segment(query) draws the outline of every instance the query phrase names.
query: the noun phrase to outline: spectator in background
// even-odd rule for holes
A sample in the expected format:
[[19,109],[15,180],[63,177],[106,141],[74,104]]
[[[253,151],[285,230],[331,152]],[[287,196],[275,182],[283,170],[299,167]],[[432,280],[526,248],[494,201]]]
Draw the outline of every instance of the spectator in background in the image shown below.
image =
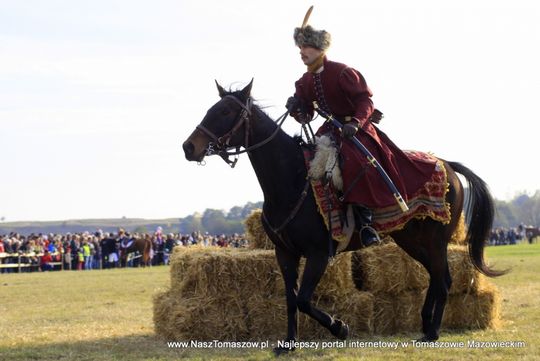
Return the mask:
[[83,248],[81,247],[78,248],[77,259],[77,270],[83,270],[84,264],[84,255]]
[[79,256],[80,240],[80,236],[78,235],[71,235],[70,248],[71,248],[72,260],[72,265],[71,269],[74,270],[78,270],[79,266]]
[[48,250],[45,250],[43,256],[41,256],[40,261],[40,267],[42,271],[51,271],[53,267],[52,266],[50,263],[52,262],[52,257]]
[[118,252],[118,244],[116,238],[115,239],[111,233],[109,233],[109,235],[106,239],[105,243],[106,249],[106,251],[101,250],[106,255],[107,259],[107,268],[114,268],[118,266],[119,259]]
[[164,264],[164,245],[165,241],[162,232],[162,227],[158,226],[155,233],[154,232],[153,243],[153,250],[155,250],[155,256],[153,260],[153,265],[159,265]]
[[72,256],[71,249],[69,241],[66,240],[64,243],[63,248],[64,246],[64,256],[63,260],[64,264],[64,269],[69,270],[73,269],[72,268]]
[[163,260],[165,265],[169,265],[169,257],[172,252],[174,248],[175,244],[174,234],[170,233],[169,233],[165,241],[163,249]]
[[99,243],[101,251],[101,259],[102,267],[103,269],[108,268],[108,258],[109,252],[110,254],[108,247],[110,246],[108,245],[109,239],[109,233],[105,233]]
[[100,230],[98,230],[92,239],[93,247],[93,261],[92,268],[95,269],[101,269],[102,267],[101,261],[102,259],[102,250],[100,244],[100,242],[103,238],[103,232]]
[[83,241],[83,244],[82,249],[84,260],[84,269],[87,270],[91,270],[91,264],[92,260],[91,253],[91,249],[89,241],[86,237]]

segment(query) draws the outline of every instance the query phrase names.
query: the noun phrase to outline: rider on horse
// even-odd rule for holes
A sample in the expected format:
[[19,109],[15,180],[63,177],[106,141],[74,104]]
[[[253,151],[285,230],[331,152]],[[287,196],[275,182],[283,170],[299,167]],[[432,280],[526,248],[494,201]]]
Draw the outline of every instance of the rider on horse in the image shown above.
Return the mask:
[[294,29],[294,42],[300,49],[301,58],[308,70],[295,84],[296,90],[294,96],[287,101],[287,107],[294,118],[301,123],[311,122],[314,115],[314,100],[324,112],[332,115],[344,125],[341,131],[329,122],[325,122],[316,132],[317,136],[329,136],[339,150],[343,183],[342,198],[344,203],[353,205],[357,227],[361,232],[362,241],[366,246],[376,242],[378,238],[375,231],[370,227],[372,215],[371,209],[389,207],[395,205],[395,199],[389,191],[377,171],[353,144],[350,137],[356,136],[379,162],[388,174],[406,202],[408,194],[412,194],[425,184],[432,174],[435,166],[433,162],[414,162],[402,151],[381,131],[374,124],[380,120],[382,114],[375,109],[371,98],[373,94],[361,73],[344,64],[328,60],[326,54],[331,42],[331,35],[324,30],[317,30],[307,24],[311,8],[306,15],[302,27]]

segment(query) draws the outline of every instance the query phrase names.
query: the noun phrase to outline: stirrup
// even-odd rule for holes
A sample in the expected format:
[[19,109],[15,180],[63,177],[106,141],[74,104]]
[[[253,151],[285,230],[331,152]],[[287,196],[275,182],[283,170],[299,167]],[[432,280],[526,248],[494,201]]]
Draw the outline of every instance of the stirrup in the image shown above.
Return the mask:
[[[369,225],[365,225],[360,228],[359,233],[360,240],[363,246],[366,247],[372,246],[372,245],[381,243],[381,241],[380,237],[378,233],[374,228]],[[364,230],[368,230],[371,234],[375,236],[375,240],[371,242],[367,243],[369,244],[364,243],[364,238],[363,240],[362,234]]]

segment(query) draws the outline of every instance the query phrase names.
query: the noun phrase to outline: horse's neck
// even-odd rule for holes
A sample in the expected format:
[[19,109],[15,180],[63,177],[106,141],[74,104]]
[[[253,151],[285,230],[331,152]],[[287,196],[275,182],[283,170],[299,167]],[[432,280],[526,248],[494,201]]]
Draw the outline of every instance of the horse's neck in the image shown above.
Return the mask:
[[[296,141],[289,136],[284,131],[280,130],[274,139],[267,144],[250,152],[249,157],[263,192],[265,203],[280,205],[286,205],[298,197],[297,190],[304,186],[305,170],[301,150]],[[257,118],[253,123],[253,140],[250,144],[255,144],[264,140],[271,136],[275,129],[275,126],[271,119],[260,111],[256,113]]]

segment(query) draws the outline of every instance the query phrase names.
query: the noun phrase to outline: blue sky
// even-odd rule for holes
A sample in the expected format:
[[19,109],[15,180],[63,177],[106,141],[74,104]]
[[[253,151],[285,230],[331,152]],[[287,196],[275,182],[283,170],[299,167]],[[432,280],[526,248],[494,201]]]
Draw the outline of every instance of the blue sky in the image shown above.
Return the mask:
[[[217,99],[214,78],[224,86],[240,87],[254,77],[253,94],[273,117],[279,116],[297,78],[305,71],[291,37],[294,26],[299,26],[309,5],[316,5],[309,23],[332,33],[333,41],[328,58],[349,64],[361,71],[374,93],[374,103],[387,115],[380,127],[402,148],[430,151],[443,158],[463,163],[482,176],[498,199],[509,199],[519,192],[539,190],[538,140],[540,65],[540,6],[534,0],[453,2],[383,0],[378,2],[322,1],[159,1],[29,1],[1,0],[0,5],[0,189],[0,216],[9,221],[123,217],[159,218],[180,217],[209,208],[225,209],[263,198],[246,156],[232,170],[219,159],[209,159],[205,168],[185,161],[180,145]],[[284,128],[290,135],[299,132],[298,125],[291,120]]]

